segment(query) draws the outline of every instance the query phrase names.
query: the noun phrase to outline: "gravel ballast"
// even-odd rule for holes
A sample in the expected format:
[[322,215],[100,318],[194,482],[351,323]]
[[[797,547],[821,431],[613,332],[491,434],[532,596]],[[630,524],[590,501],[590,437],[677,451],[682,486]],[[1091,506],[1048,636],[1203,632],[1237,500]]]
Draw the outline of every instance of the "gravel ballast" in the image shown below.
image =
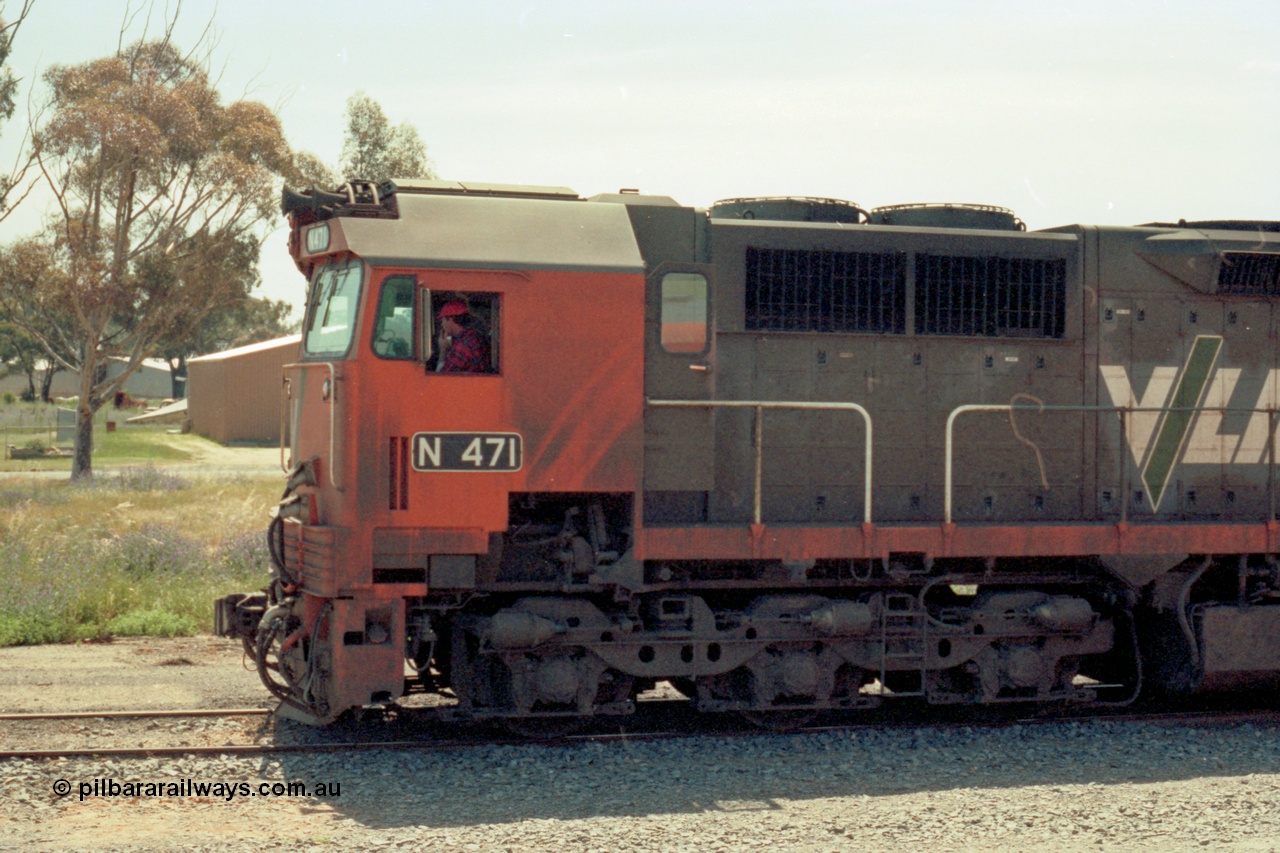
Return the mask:
[[[897,848],[934,850],[1271,850],[1280,848],[1280,742],[1274,728],[1249,724],[1217,729],[1132,723],[1068,722],[993,728],[929,728],[567,745],[481,746],[444,751],[165,759],[16,761],[0,763],[0,850],[311,850],[425,849],[445,851],[727,851],[774,848],[809,852]],[[338,796],[129,796],[79,798],[79,785],[94,780],[141,783],[297,781],[341,785]],[[61,798],[52,792],[56,780],[68,780],[71,793]]]
[[[1003,850],[1048,851],[1280,850],[1280,726],[1255,723],[1202,727],[1134,722],[1065,721],[1016,726],[861,729],[812,734],[696,737],[561,745],[473,746],[434,752],[289,753],[252,758],[228,756],[0,761],[0,851],[354,851],[377,850],[488,851],[724,851]],[[107,645],[0,649],[0,711],[228,707],[263,703],[265,694],[234,644],[205,637],[130,641]],[[113,721],[78,721],[53,739],[40,726],[0,724],[12,746],[30,749],[66,747],[66,732],[105,747],[150,738],[149,725],[173,727],[180,740],[202,745],[243,742],[259,723],[245,720],[185,719],[136,725]],[[340,785],[337,796],[254,796],[259,785],[287,781]],[[302,737],[333,738],[338,732],[306,735],[294,724],[275,723],[251,738],[293,742]],[[80,798],[80,785],[132,784],[133,793]],[[195,783],[231,786],[236,794],[193,792]],[[59,779],[71,787],[64,797],[53,793]]]

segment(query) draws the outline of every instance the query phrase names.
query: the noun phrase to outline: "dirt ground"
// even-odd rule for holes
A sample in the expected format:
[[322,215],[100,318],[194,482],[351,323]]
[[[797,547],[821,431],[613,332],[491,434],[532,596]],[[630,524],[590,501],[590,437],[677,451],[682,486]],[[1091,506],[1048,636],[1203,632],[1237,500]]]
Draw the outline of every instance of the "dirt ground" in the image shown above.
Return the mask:
[[0,648],[0,713],[75,711],[272,707],[269,695],[248,663],[238,642],[205,635],[179,638],[128,638],[105,642]]
[[284,475],[281,464],[281,452],[279,447],[224,446],[210,441],[184,443],[181,448],[193,454],[193,459],[157,464],[157,468],[170,469],[183,473],[196,472],[206,475],[229,475],[279,477],[283,483]]
[[[283,484],[284,475],[281,464],[281,450],[277,447],[224,446],[205,440],[189,440],[183,435],[182,448],[193,455],[189,460],[156,462],[155,467],[184,475],[197,474],[204,476],[233,476],[279,478]],[[0,470],[0,477],[22,478],[33,477],[44,479],[67,479],[69,467],[61,467],[56,469]],[[137,462],[118,464],[94,459],[94,472],[107,473],[123,468],[140,466]]]
[[171,463],[177,466],[187,465],[227,467],[241,468],[269,473],[278,473],[283,476],[281,465],[281,450],[277,447],[224,446],[211,442],[203,442],[190,448],[196,455],[196,459],[183,463]]

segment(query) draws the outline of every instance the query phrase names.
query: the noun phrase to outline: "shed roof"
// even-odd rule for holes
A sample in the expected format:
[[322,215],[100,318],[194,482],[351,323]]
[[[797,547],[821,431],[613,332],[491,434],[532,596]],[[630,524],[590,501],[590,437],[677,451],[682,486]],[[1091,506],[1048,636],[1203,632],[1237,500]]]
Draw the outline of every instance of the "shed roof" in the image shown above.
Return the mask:
[[125,419],[128,423],[151,422],[160,422],[168,420],[185,418],[190,402],[184,398],[149,412]]
[[187,363],[219,361],[281,348],[300,346],[302,338],[301,334],[296,334],[279,338],[238,347],[189,359]]

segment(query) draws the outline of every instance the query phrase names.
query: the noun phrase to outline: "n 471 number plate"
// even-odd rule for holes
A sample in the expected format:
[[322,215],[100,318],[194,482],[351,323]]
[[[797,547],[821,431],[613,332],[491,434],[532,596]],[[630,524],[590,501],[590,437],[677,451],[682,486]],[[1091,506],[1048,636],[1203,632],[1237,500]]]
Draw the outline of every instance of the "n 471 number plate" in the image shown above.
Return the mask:
[[412,468],[418,471],[512,472],[520,470],[523,463],[522,437],[516,433],[421,432],[414,434],[412,444]]

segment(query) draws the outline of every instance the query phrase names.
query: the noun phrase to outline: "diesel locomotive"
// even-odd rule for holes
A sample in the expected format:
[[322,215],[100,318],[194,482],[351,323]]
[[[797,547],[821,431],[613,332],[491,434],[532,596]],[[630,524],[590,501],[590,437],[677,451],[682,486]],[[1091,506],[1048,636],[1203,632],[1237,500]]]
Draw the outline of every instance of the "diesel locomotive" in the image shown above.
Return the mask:
[[[285,715],[321,725],[352,709],[388,707],[407,692],[441,693],[443,714],[534,732],[564,731],[596,715],[633,713],[638,694],[665,680],[702,712],[738,712],[764,726],[791,724],[823,709],[865,710],[902,697],[938,704],[1127,703],[1144,691],[1181,693],[1280,673],[1280,524],[1277,520],[1276,434],[1280,424],[1280,224],[1254,221],[1177,221],[1129,227],[1071,225],[1030,232],[1010,210],[983,205],[907,204],[871,209],[826,198],[737,198],[702,209],[631,190],[585,198],[566,188],[397,180],[285,193],[292,257],[310,285],[299,360],[283,370],[284,493],[268,530],[273,564],[267,589],[216,601],[217,632],[243,640]],[[471,369],[448,369],[447,352],[467,314]]]

